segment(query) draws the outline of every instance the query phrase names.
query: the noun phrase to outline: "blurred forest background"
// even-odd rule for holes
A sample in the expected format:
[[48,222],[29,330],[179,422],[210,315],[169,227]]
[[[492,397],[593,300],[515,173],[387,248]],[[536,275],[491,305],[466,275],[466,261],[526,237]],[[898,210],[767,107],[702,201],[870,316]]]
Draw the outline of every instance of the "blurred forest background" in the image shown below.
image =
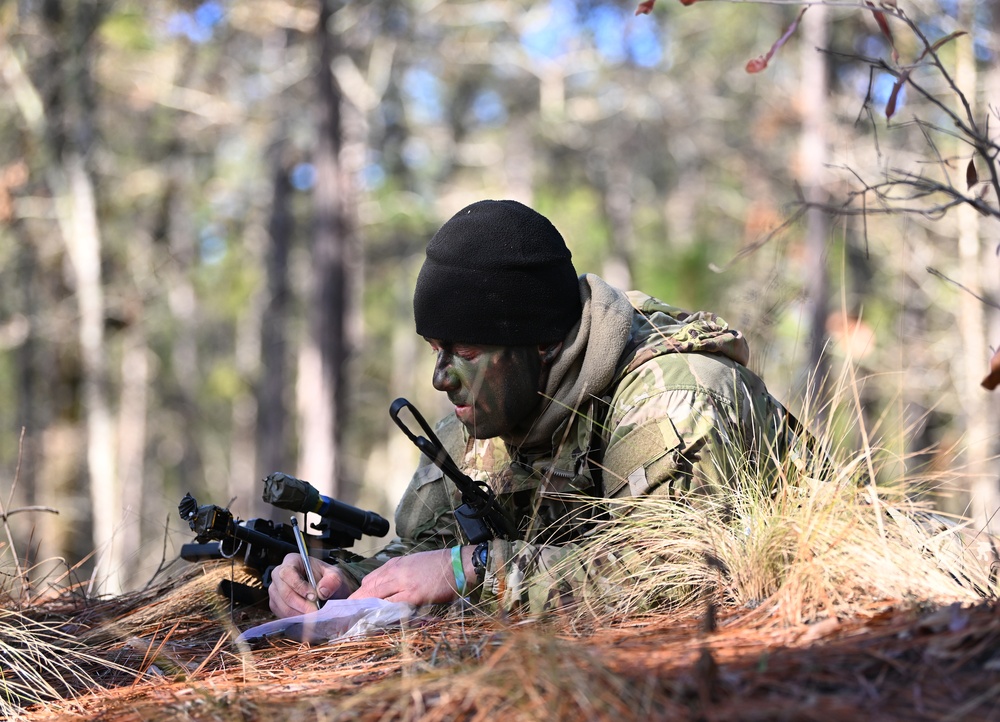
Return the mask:
[[[955,85],[927,62],[913,72],[937,103],[906,87],[893,94],[892,50],[873,13],[861,4],[814,6],[765,71],[750,75],[743,66],[769,49],[800,12],[789,4],[659,2],[650,15],[635,16],[635,1],[599,0],[363,0],[4,0],[0,5],[0,491],[9,542],[37,579],[86,559],[70,577],[104,593],[140,586],[192,536],[175,511],[185,491],[247,517],[285,515],[260,502],[260,478],[276,469],[308,479],[323,491],[390,517],[418,455],[387,417],[390,400],[406,395],[431,419],[445,410],[430,384],[432,356],[413,330],[410,295],[426,242],[438,226],[467,203],[484,198],[517,198],[549,216],[567,238],[579,272],[596,272],[620,287],[641,289],[684,308],[714,310],[748,335],[754,367],[790,408],[856,443],[882,446],[896,458],[887,474],[950,474],[944,508],[985,520],[996,506],[998,402],[979,386],[1000,333],[997,216],[971,206],[997,206],[984,156],[977,159],[984,181],[967,176],[974,149],[955,133],[946,109],[962,112],[963,95],[988,134],[999,125],[992,105],[1000,102],[1000,2],[926,0],[905,10],[932,42],[962,28],[969,32],[935,49]],[[932,177],[968,196],[854,197],[848,214],[823,211],[900,172]],[[913,63],[922,49],[913,31],[891,19],[901,63]],[[818,402],[813,370],[850,381],[833,402]]]

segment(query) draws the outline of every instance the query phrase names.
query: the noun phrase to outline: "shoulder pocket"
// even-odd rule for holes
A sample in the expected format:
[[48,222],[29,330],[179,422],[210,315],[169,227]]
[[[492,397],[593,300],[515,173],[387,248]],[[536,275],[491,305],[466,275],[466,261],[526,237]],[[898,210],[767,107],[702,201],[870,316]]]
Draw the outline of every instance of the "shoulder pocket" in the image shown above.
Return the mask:
[[668,453],[681,446],[681,441],[671,421],[667,417],[649,420],[631,430],[616,442],[606,453],[604,457],[606,496],[615,498],[636,472],[647,467]]
[[444,475],[441,469],[431,462],[420,466],[413,474],[412,481],[414,488],[418,489],[429,483],[442,479]]

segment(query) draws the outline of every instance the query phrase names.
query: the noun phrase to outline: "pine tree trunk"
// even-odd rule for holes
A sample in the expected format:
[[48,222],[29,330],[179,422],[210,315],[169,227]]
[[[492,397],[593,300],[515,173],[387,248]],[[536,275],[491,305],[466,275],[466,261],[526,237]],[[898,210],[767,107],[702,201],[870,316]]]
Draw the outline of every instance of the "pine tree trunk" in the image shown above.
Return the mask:
[[[291,290],[289,275],[289,259],[295,227],[291,206],[292,187],[289,178],[289,169],[283,157],[285,142],[277,140],[271,154],[272,201],[268,226],[268,245],[265,255],[267,290],[260,330],[260,380],[257,391],[256,435],[257,473],[261,478],[272,471],[292,470],[289,442],[289,412],[286,395],[290,374],[288,361]],[[262,501],[257,510],[262,514],[266,511]]]
[[74,273],[80,318],[78,329],[83,371],[83,402],[87,431],[87,463],[92,513],[92,537],[97,560],[93,581],[98,591],[113,594],[121,591],[122,549],[120,542],[115,543],[115,534],[121,523],[121,499],[115,461],[114,428],[108,394],[108,370],[105,357],[104,338],[105,301],[101,270],[101,243],[97,219],[93,184],[81,157],[70,151],[64,166],[67,183],[63,200],[64,208],[62,214],[64,235]]
[[336,38],[331,34],[329,21],[333,14],[333,2],[321,0],[321,10],[317,27],[318,61],[318,106],[320,114],[315,152],[316,184],[314,191],[314,227],[311,253],[313,278],[311,296],[308,308],[308,338],[301,351],[299,367],[298,394],[302,428],[299,473],[328,495],[336,495],[340,461],[339,446],[344,397],[342,386],[344,364],[347,356],[346,323],[348,309],[347,270],[350,266],[350,231],[347,219],[348,187],[341,161],[342,132],[341,121],[341,94],[331,68],[336,52]]
[[[602,188],[603,210],[611,231],[611,247],[603,269],[603,277],[613,286],[625,290],[633,289],[632,267],[634,248],[634,231],[632,190],[634,173],[630,161],[631,155],[628,151],[629,143],[616,142],[605,151],[603,161],[604,170]],[[619,132],[615,128],[610,134],[620,140],[629,136],[631,131]]]
[[[822,5],[812,5],[802,19],[802,84],[803,122],[800,153],[800,169],[799,178],[806,201],[810,204],[824,204],[827,200],[823,176],[827,162],[827,140],[826,121],[828,116],[826,55],[819,50],[827,45],[827,8]],[[814,205],[810,205],[806,215],[805,246],[809,342],[806,372],[812,380],[808,390],[814,404],[814,414],[824,407],[822,400],[828,367],[824,352],[827,338],[826,325],[828,310],[829,284],[827,270],[827,246],[829,227],[827,213]]]
[[[959,296],[958,314],[961,366],[958,371],[957,384],[962,405],[964,418],[966,457],[965,471],[970,481],[971,498],[970,515],[975,530],[985,529],[995,533],[1000,531],[1000,520],[995,517],[1000,506],[1000,490],[995,472],[989,462],[995,427],[991,422],[990,397],[980,385],[988,367],[990,355],[986,333],[986,316],[983,302],[970,293],[962,292]],[[968,203],[958,206],[958,253],[961,284],[981,295],[986,279],[981,275],[984,267],[978,214]],[[955,79],[960,90],[966,95],[977,119],[982,116],[978,114],[980,77],[977,71],[972,38],[968,37],[957,43]],[[959,22],[964,27],[974,27],[973,4],[965,3]],[[966,152],[964,146],[958,153]]]
[[[121,387],[118,417],[118,465],[121,481],[121,505],[126,515],[122,523],[121,544],[123,549],[133,553],[124,560],[122,576],[126,583],[133,582],[143,560],[138,554],[144,540],[142,522],[144,518],[143,499],[151,492],[146,487],[145,460],[150,373],[149,349],[142,318],[133,318],[123,333],[123,344],[121,362]],[[141,302],[137,300],[134,307],[138,309]]]

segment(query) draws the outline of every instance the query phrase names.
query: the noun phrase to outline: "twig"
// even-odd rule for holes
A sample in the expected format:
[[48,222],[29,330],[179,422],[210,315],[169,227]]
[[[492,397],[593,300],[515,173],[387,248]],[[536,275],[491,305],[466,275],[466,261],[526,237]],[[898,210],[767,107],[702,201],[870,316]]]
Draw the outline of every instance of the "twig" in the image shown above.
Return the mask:
[[57,509],[51,507],[35,505],[17,508],[5,513],[0,513],[0,521],[6,522],[8,518],[16,514],[24,512],[46,512],[56,514],[60,514]]
[[741,248],[729,261],[721,265],[713,263],[709,263],[709,269],[716,273],[721,273],[728,269],[735,262],[751,255],[768,243],[783,231],[795,223],[806,211],[810,205],[803,200],[796,204],[796,211],[776,228],[769,232],[762,238]]
[[2,521],[15,566],[16,573],[22,585],[26,584],[14,541],[12,532],[8,523],[8,514],[6,510],[12,503],[20,472],[25,428],[22,426],[19,441],[18,463],[15,470],[15,474],[8,497],[7,504],[0,503],[0,518]]
[[989,307],[1000,310],[1000,305],[981,296],[959,282],[954,280],[929,265],[926,269],[929,273],[939,278],[956,286]]
[[144,589],[149,589],[153,584],[160,574],[169,564],[166,560],[169,537],[169,532],[170,516],[168,513],[166,520],[161,553],[161,559],[157,567],[144,587]]

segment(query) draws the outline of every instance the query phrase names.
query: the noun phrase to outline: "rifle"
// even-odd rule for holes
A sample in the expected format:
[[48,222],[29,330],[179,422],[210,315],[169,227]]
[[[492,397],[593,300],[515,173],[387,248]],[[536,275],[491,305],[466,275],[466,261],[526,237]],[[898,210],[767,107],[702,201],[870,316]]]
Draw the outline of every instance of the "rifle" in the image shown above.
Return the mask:
[[[398,398],[390,405],[390,416],[407,437],[454,483],[461,493],[462,505],[455,509],[456,520],[471,545],[497,538],[511,540],[518,539],[515,527],[499,504],[494,491],[484,482],[476,481],[461,471],[417,409],[406,398]],[[405,408],[409,410],[427,437],[417,436],[399,419],[399,412]]]
[[[228,509],[213,505],[202,505],[188,492],[178,505],[179,514],[197,535],[194,542],[182,545],[181,558],[193,562],[220,559],[233,559],[242,554],[241,563],[260,577],[265,589],[270,585],[270,571],[282,562],[286,554],[299,552],[293,526],[259,518],[240,521]],[[362,558],[345,550],[365,535],[383,537],[388,533],[390,523],[378,514],[355,507],[320,494],[309,482],[276,471],[264,478],[263,501],[282,509],[306,514],[311,512],[321,516],[321,522],[310,526],[319,534],[305,534],[306,548],[309,555],[330,563],[340,560],[355,561]],[[267,597],[261,590],[225,579],[220,585],[219,592],[233,600],[234,605],[251,605]]]

